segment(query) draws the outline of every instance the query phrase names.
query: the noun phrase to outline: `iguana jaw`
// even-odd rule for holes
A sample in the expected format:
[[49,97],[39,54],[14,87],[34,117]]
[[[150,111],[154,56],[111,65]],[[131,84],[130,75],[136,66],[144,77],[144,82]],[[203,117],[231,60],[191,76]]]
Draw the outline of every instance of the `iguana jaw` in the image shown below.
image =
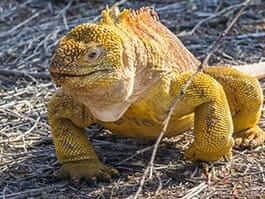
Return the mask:
[[125,81],[121,81],[115,85],[115,83],[112,87],[90,90],[90,93],[94,95],[85,96],[75,95],[75,99],[76,99],[83,104],[88,107],[90,111],[96,119],[106,122],[112,122],[116,121],[122,117],[122,116],[127,110],[130,107],[131,103],[129,100],[132,95],[134,84],[134,78],[130,78]]
[[50,68],[50,72],[52,79],[56,86],[57,86],[61,87],[67,80],[82,79],[90,79],[92,75],[93,76],[104,76],[104,74],[112,73],[110,69],[104,69],[92,70],[94,71],[78,74],[65,74],[58,71],[56,71],[55,67],[51,66]]
[[132,94],[134,85],[134,75],[132,71],[126,69],[122,71],[115,71],[110,72],[110,70],[97,70],[87,75],[73,75],[53,74],[53,80],[57,85],[61,85],[64,93],[72,96],[76,100],[85,105],[91,112],[96,119],[107,122],[114,121],[118,120],[129,107],[132,104],[129,100]]

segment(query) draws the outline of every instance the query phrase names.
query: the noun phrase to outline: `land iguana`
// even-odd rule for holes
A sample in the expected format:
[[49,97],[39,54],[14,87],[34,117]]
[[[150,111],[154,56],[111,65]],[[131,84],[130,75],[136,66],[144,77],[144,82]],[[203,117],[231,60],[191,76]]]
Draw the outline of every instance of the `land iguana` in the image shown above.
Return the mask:
[[[119,12],[106,8],[102,13],[102,19],[97,23],[78,25],[61,38],[53,56],[49,70],[54,83],[61,87],[50,100],[48,106],[48,117],[56,150],[57,157],[62,166],[59,174],[74,179],[84,178],[88,179],[101,178],[108,179],[118,171],[106,166],[100,161],[86,135],[84,129],[93,123],[98,123],[120,135],[138,138],[156,139],[159,135],[170,107],[182,88],[201,63],[187,50],[178,38],[163,25],[161,24],[155,11],[146,7],[135,11],[128,9]],[[184,157],[189,160],[216,161],[223,157],[231,158],[231,151],[234,144],[245,147],[263,145],[265,137],[265,133],[257,125],[262,110],[263,98],[262,90],[256,78],[241,72],[239,70],[249,70],[252,66],[238,67],[238,70],[232,68],[220,67],[207,67],[197,74],[178,103],[170,120],[167,132],[165,136],[169,137],[176,136],[189,129],[194,128],[194,141],[184,153]],[[248,72],[261,76],[265,75],[265,67],[257,67],[253,66],[253,71]]]

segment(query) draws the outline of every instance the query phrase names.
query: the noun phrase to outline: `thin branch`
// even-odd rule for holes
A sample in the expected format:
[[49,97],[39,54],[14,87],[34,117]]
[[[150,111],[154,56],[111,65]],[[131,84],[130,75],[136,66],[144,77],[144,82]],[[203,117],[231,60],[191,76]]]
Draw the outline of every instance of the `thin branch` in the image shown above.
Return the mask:
[[209,186],[204,182],[202,182],[202,183],[195,187],[189,190],[187,194],[183,197],[180,199],[191,199],[195,197],[193,196],[196,196],[202,191]]
[[119,1],[113,4],[113,7],[120,7],[121,5],[126,3],[128,1],[126,0],[122,0],[120,1]]
[[60,11],[57,16],[61,15],[65,15],[65,14],[67,11],[71,6],[73,2],[73,0],[69,1],[67,5],[65,6],[66,7],[61,10]]
[[0,36],[1,37],[3,37],[9,35],[22,26],[28,23],[32,20],[37,17],[41,14],[45,12],[47,10],[43,10],[43,11],[35,13],[34,15],[27,19],[23,22],[14,27],[8,31],[6,32],[1,33]]
[[162,181],[158,173],[156,171],[155,174],[158,179],[158,183],[159,181],[158,186],[155,192],[155,196],[158,195],[163,186],[162,183]]
[[234,9],[238,8],[246,4],[244,3],[246,2],[239,4],[230,6],[218,12],[217,13],[210,16],[200,21],[200,22],[188,33],[192,35],[202,24],[207,22],[215,18],[224,14],[225,13],[226,13],[231,10]]
[[31,196],[34,196],[39,195],[43,192],[45,191],[52,192],[59,188],[65,187],[65,184],[57,184],[59,185],[55,185],[43,187],[39,188],[31,189],[25,191],[13,193],[10,194],[0,195],[0,198],[14,198],[18,196],[20,196],[19,198],[23,197],[27,198]]
[[255,33],[251,33],[243,34],[235,36],[234,37],[234,38],[239,39],[255,38],[265,38],[265,32],[257,32]]
[[48,72],[40,72],[36,73],[32,72],[20,71],[14,70],[0,69],[0,74],[3,75],[9,76],[22,77],[32,77],[44,79],[50,79],[50,76]]
[[144,183],[149,171],[150,171],[149,176],[149,178],[152,178],[153,166],[154,161],[159,144],[167,130],[168,125],[172,114],[177,104],[185,94],[193,79],[204,67],[204,66],[208,65],[208,62],[213,53],[219,48],[221,42],[224,38],[226,34],[230,31],[232,27],[236,22],[241,15],[242,13],[247,7],[251,1],[252,0],[247,0],[243,3],[239,5],[243,5],[243,6],[236,15],[234,19],[219,37],[215,43],[208,48],[208,53],[204,60],[203,61],[198,67],[195,73],[192,74],[192,75],[185,84],[176,97],[174,102],[169,109],[169,112],[166,118],[163,123],[163,127],[161,132],[155,143],[152,155],[148,165],[145,170],[141,180],[137,191],[135,195],[134,194],[134,199],[137,199],[143,188]]
[[132,155],[125,159],[121,161],[114,165],[117,165],[115,166],[121,165],[126,162],[132,159],[138,155],[150,150],[155,146],[149,146],[147,147],[146,147],[142,149],[138,150]]
[[208,53],[206,57],[203,61],[203,65],[207,64],[210,58],[215,51],[220,47],[225,36],[230,31],[232,27],[236,22],[240,16],[241,16],[243,12],[248,6],[251,1],[252,0],[247,0],[242,4],[243,6],[236,15],[232,21],[221,35],[219,35],[219,37],[216,41],[212,46],[210,49],[211,49],[209,53]]

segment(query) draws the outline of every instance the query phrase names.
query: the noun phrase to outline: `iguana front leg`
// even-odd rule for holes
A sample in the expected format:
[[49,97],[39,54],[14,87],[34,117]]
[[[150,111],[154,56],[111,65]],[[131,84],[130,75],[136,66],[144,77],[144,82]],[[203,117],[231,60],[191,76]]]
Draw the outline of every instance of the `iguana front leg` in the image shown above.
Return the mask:
[[81,178],[86,178],[88,181],[92,178],[108,179],[114,174],[118,172],[114,169],[107,167],[101,163],[96,154],[83,129],[89,125],[93,122],[92,116],[86,108],[85,106],[73,100],[73,98],[64,94],[62,91],[58,91],[53,97],[50,101],[48,105],[48,115],[49,121],[52,131],[53,138],[56,150],[56,154],[59,161],[62,165],[61,170],[57,173],[62,177],[70,177],[75,180],[79,180]]
[[[184,155],[186,159],[194,160],[212,161],[219,160],[224,156],[230,159],[232,147],[234,142],[232,137],[233,127],[232,119],[228,103],[222,86],[210,76],[203,73],[198,73],[192,80],[190,85],[181,100],[176,105],[175,114],[181,116],[193,112],[195,113],[194,128],[194,133],[195,137],[193,142],[190,147],[186,150]],[[179,93],[181,89],[191,75],[191,73],[184,73],[177,76],[174,83],[172,85],[172,93]]]

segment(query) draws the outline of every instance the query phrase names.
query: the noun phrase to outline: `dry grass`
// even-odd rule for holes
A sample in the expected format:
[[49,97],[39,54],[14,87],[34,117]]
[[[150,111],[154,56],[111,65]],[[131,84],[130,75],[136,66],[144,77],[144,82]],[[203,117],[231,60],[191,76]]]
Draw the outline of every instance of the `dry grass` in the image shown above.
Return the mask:
[[[110,183],[101,182],[91,185],[84,182],[77,184],[56,179],[53,174],[59,167],[50,133],[50,128],[47,122],[46,107],[48,101],[55,89],[47,76],[47,68],[58,39],[71,28],[80,23],[96,21],[106,4],[113,4],[114,1],[39,1],[29,0],[21,2],[13,0],[1,0],[0,5],[0,69],[7,69],[11,71],[5,74],[0,70],[0,198],[125,198],[135,193],[142,175],[151,154],[150,142],[146,142],[115,136],[95,125],[88,129],[89,135],[99,155],[104,163],[118,168],[121,174]],[[259,147],[255,149],[243,150],[234,149],[234,155],[232,163],[220,162],[208,165],[209,170],[205,172],[201,164],[196,165],[183,161],[183,150],[192,140],[192,134],[187,134],[176,138],[164,140],[159,150],[155,163],[155,174],[153,179],[146,182],[141,198],[265,198],[265,147]],[[219,34],[233,17],[239,3],[244,2],[239,0],[223,1],[175,1],[167,0],[162,2],[157,0],[143,1],[129,1],[122,1],[122,7],[138,8],[142,6],[152,6],[156,8],[163,23],[178,34],[187,47],[198,57],[204,55],[208,45],[215,41]],[[265,60],[265,2],[261,0],[256,0],[245,12],[231,33],[225,39],[223,48],[214,54],[211,62],[235,64],[248,62],[252,63]],[[265,116],[260,120],[260,126],[265,130]],[[197,28],[192,36],[188,34],[195,26]],[[206,21],[199,26],[196,26],[201,20]],[[265,91],[265,82],[261,81],[262,86]]]

